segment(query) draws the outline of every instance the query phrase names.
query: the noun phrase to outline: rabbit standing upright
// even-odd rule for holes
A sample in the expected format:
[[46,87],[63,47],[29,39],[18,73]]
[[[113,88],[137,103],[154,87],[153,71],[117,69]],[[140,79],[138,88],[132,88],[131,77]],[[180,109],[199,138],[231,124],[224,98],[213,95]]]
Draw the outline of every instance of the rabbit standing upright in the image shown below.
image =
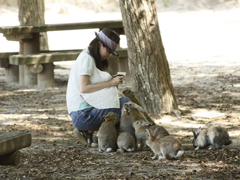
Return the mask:
[[179,157],[181,157],[184,152],[185,151],[181,150],[181,145],[180,141],[176,138],[171,136],[166,136],[162,138],[158,138],[151,133],[147,128],[146,130],[148,133],[148,138],[146,142],[146,143],[151,149],[154,153],[154,157],[153,155],[152,159],[156,159],[158,157],[159,160],[171,159],[175,159]]
[[135,139],[135,130],[133,126],[133,122],[140,119],[147,122],[150,121],[153,123],[155,122],[152,120],[148,120],[144,114],[143,113],[144,111],[141,106],[140,106],[133,102],[129,101],[130,102],[125,103],[121,111],[120,126],[120,133],[123,132],[129,132]]
[[97,134],[98,140],[99,151],[101,152],[104,151],[109,152],[116,151],[117,147],[117,142],[116,144],[117,138],[117,131],[115,127],[115,122],[117,117],[115,112],[109,112],[108,114],[101,117],[102,118],[106,119],[105,120],[101,125],[99,129]]
[[132,118],[132,122],[134,122],[141,119],[142,120],[150,122],[154,124],[155,123],[145,110],[140,106],[135,103],[131,101],[128,102],[123,105],[123,107],[127,112],[128,113],[130,114]]
[[120,127],[119,129],[120,133],[124,132],[128,132],[129,133],[135,138],[135,129],[133,128],[133,124],[131,115],[129,114],[125,108],[122,108],[121,113],[120,123]]
[[136,96],[134,92],[133,91],[129,89],[126,89],[121,92],[133,102],[142,107],[142,105],[139,100]]
[[202,131],[200,126],[195,134],[195,132],[192,128],[192,130],[194,137],[193,141],[193,145],[195,148],[195,150],[199,150],[200,148],[204,148],[210,146],[209,149],[221,149],[222,147],[222,145],[227,145],[231,144],[231,140],[229,139],[229,135],[226,129],[220,126],[214,126]]

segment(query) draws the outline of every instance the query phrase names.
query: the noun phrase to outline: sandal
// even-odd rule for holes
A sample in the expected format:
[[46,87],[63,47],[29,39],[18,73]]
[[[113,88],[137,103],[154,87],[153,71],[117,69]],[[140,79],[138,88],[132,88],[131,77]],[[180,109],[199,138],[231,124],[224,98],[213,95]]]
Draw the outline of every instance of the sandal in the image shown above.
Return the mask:
[[76,127],[73,131],[74,133],[77,137],[81,144],[85,145],[89,144],[88,143],[84,135],[83,136],[83,132],[82,134]]
[[89,146],[90,144],[91,146],[92,141],[93,133],[89,133],[88,131],[81,131],[81,132],[85,139]]
[[92,144],[91,142],[91,147],[97,148],[98,146],[98,136],[97,138],[96,134],[94,134],[92,140],[93,138]]

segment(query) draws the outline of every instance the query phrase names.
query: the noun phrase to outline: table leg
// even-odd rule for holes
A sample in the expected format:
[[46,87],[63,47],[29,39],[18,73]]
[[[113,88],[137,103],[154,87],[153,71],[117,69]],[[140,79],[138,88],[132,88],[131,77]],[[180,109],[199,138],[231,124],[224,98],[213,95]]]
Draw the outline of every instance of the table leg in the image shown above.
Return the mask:
[[[20,46],[20,53],[23,54],[27,55],[32,54],[36,54],[40,52],[40,38],[39,33],[33,33],[31,38],[29,39],[24,39],[20,44],[21,48]],[[20,73],[24,72],[25,73],[21,74],[24,78],[20,78],[20,84],[27,85],[37,85],[37,75],[36,73],[32,73],[27,66],[26,64],[23,69],[22,69]]]
[[9,66],[5,68],[5,78],[6,82],[17,82],[19,81],[19,77],[18,72],[19,74],[19,70],[18,66],[14,65],[9,65]]

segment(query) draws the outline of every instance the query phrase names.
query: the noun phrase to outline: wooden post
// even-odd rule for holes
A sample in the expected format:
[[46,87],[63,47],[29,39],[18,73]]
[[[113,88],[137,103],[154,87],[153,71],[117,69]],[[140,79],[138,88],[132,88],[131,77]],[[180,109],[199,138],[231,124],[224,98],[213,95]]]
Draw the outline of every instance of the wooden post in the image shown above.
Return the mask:
[[108,58],[109,65],[107,71],[112,75],[116,75],[119,70],[119,58],[117,57],[112,56],[111,58]]
[[[32,54],[36,54],[40,52],[40,40],[39,33],[33,33],[31,39],[27,39],[23,40],[23,54],[25,55]],[[25,67],[28,65],[25,65],[24,70],[24,85],[37,85],[37,75],[36,73],[32,73],[29,69],[29,68]]]
[[128,61],[128,57],[121,57],[123,58],[119,58],[120,64],[120,71],[122,72],[126,72],[126,79],[125,80],[127,84],[131,83],[131,75],[129,70]]
[[[24,84],[24,69],[25,65],[19,65],[19,84],[23,86],[24,86],[25,82]],[[23,42],[19,41],[20,51],[19,49],[19,54],[24,54],[24,49]]]
[[13,165],[15,166],[19,164],[20,162],[20,160],[21,154],[19,150],[17,150],[17,151],[3,155],[0,156],[0,165]]

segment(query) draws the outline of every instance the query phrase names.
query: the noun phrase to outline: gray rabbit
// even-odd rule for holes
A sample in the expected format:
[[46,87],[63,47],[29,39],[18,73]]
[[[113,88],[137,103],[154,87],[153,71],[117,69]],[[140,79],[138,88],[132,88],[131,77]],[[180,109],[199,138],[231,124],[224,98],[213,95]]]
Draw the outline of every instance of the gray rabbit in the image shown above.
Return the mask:
[[204,148],[210,146],[209,149],[221,149],[222,147],[222,145],[227,145],[231,144],[231,140],[229,139],[229,135],[226,129],[220,126],[214,126],[202,131],[200,126],[196,133],[195,132],[192,128],[192,130],[194,137],[193,141],[193,145],[195,148],[195,150],[200,150],[198,149]]
[[136,138],[135,135],[135,129],[133,127],[132,117],[128,111],[124,108],[123,107],[121,111],[120,126],[120,130],[119,128],[120,133],[124,132],[128,132],[129,133],[135,138]]
[[99,151],[101,152],[103,151],[107,152],[111,152],[116,151],[117,147],[117,142],[116,144],[117,138],[117,131],[115,127],[115,122],[117,117],[115,112],[109,112],[108,114],[101,117],[101,118],[105,119],[105,120],[101,125],[99,129],[97,134],[98,140]]
[[146,130],[148,134],[148,138],[146,142],[146,143],[151,149],[154,153],[154,157],[153,155],[152,159],[156,159],[158,157],[159,160],[171,159],[175,159],[181,157],[184,152],[185,151],[181,150],[181,145],[180,141],[176,138],[171,136],[167,136],[160,138],[158,138],[152,134],[150,130],[146,129]]
[[120,152],[124,152],[126,151],[130,152],[135,150],[136,146],[136,142],[135,139],[130,133],[126,132],[122,132],[118,137],[117,140],[117,144],[119,148]]
[[165,136],[169,136],[169,132],[162,126],[157,125],[150,122],[148,122],[140,120],[133,123],[133,126],[135,130],[136,139],[137,139],[138,150],[144,149],[142,148],[146,145],[146,141],[148,138],[148,134],[146,130],[147,129],[151,131],[151,132],[155,132],[152,134],[158,138],[161,138]]

